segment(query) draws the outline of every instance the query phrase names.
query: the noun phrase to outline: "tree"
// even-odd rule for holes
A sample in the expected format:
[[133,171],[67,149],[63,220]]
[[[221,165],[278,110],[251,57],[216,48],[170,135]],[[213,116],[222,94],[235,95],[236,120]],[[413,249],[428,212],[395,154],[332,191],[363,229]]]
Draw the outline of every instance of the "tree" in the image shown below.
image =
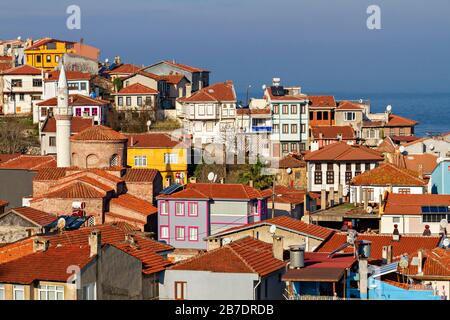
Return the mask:
[[24,153],[28,152],[31,147],[35,147],[39,145],[36,137],[32,133],[33,130],[28,130],[27,126],[20,119],[12,118],[4,118],[0,123],[0,153],[4,153],[8,154],[15,153]]
[[115,78],[113,82],[114,87],[117,93],[118,92],[123,88],[123,81],[119,78]]
[[261,162],[259,156],[255,164],[248,165],[247,170],[242,171],[239,176],[239,182],[242,183],[247,184],[251,181],[253,181],[253,186],[258,189],[265,189],[271,187],[273,182],[273,177],[270,175],[266,175],[262,173],[263,168],[264,170],[265,165]]

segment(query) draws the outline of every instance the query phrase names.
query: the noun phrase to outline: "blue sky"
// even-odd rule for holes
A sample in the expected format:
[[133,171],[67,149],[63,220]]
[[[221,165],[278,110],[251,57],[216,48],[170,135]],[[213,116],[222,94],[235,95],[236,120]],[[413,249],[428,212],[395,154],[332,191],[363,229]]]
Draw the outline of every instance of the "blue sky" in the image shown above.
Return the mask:
[[[114,0],[104,1],[70,0],[20,0],[10,1],[2,0],[0,15],[0,38],[30,37],[37,38],[45,36],[74,40],[84,38],[86,43],[102,48],[102,58],[111,58],[119,54],[125,62],[147,65],[162,59],[175,59],[180,62],[210,69],[212,81],[234,80],[238,91],[244,91],[247,84],[252,84],[252,95],[259,95],[261,85],[270,83],[272,77],[281,77],[283,84],[301,85],[305,93],[374,92],[448,92],[450,84],[450,1],[446,0],[277,0]],[[82,30],[67,30],[66,25],[66,7],[72,4],[80,5],[82,14]],[[370,30],[366,28],[367,7],[373,3],[381,7],[381,30]]]

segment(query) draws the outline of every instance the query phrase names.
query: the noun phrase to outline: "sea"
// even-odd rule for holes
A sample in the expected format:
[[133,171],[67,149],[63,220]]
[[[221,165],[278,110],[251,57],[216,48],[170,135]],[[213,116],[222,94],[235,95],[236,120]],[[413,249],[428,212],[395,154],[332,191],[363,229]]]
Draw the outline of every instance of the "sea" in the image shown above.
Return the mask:
[[[336,100],[357,100],[361,99],[370,101],[372,113],[384,112],[387,106],[391,105],[394,114],[415,120],[419,123],[415,128],[415,134],[420,137],[450,132],[450,93],[343,93],[326,93],[330,95],[334,95]],[[238,100],[246,101],[246,93],[238,93]],[[309,95],[315,95],[317,94],[308,92]],[[262,95],[254,98],[261,98]],[[317,93],[318,96],[323,93]]]

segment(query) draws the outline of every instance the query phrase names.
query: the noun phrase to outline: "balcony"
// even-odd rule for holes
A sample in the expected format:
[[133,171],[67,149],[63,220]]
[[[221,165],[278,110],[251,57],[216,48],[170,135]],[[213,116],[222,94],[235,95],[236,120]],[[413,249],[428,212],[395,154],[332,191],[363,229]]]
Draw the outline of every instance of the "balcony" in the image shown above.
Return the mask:
[[272,126],[252,126],[252,132],[272,132]]

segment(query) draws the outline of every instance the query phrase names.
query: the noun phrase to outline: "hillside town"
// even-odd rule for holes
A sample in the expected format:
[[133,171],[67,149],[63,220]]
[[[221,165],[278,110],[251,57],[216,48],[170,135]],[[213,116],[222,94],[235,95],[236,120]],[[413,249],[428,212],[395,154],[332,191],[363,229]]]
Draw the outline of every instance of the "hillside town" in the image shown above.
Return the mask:
[[387,105],[383,113],[372,112],[370,100],[340,100],[332,95],[311,95],[302,91],[301,83],[284,83],[282,78],[262,79],[265,83],[255,97],[240,98],[233,81],[210,82],[213,70],[170,59],[139,65],[116,56],[112,59],[100,60],[101,50],[90,43],[49,38],[0,40],[0,300],[413,300],[450,300],[450,237],[447,232],[450,215],[450,131],[426,136],[414,135],[421,119],[409,119],[396,114],[396,106]]

